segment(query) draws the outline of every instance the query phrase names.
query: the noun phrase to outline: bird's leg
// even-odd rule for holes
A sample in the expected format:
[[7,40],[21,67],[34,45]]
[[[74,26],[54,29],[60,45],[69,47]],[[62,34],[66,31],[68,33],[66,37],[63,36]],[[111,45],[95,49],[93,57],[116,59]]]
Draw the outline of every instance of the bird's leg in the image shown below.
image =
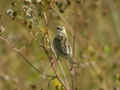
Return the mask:
[[56,63],[53,59],[50,61],[50,62],[53,67]]

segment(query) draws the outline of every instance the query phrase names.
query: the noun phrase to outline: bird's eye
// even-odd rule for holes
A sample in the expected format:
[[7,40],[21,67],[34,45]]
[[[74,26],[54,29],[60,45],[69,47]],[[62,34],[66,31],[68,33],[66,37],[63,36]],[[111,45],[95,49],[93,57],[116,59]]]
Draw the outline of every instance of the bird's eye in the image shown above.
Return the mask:
[[61,27],[57,27],[57,30],[62,31],[62,28]]

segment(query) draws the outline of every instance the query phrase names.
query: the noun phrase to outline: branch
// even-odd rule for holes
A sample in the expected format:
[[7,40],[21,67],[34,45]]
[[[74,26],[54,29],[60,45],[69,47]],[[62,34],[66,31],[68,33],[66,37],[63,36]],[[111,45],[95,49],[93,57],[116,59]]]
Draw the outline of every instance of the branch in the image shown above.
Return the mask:
[[[20,56],[24,59],[23,60],[35,70],[39,73],[42,74],[38,68],[36,68],[32,63],[31,65],[31,61],[30,63],[29,60],[20,52],[21,51],[16,48],[15,47],[15,46],[9,43],[9,41],[1,36],[0,37],[1,41],[2,40],[13,50]],[[52,77],[54,76],[46,75],[41,75],[42,78],[46,79],[46,77]]]
[[[75,56],[75,45],[76,41],[75,43],[76,39],[76,30],[73,30],[73,42],[71,43],[73,43],[72,47],[73,51],[73,55],[72,58],[76,57]],[[75,70],[76,69],[72,68],[74,70],[71,70],[71,74],[72,82],[72,90],[74,90],[74,82],[75,74]],[[73,60],[74,60],[74,59],[73,58]]]
[[55,59],[54,61],[53,56],[50,56],[48,50],[42,45],[39,46],[42,47],[48,58],[50,62],[52,68],[55,73],[56,77],[59,81],[64,87],[66,90],[70,90],[64,82],[60,77],[57,72],[56,70],[55,63]]

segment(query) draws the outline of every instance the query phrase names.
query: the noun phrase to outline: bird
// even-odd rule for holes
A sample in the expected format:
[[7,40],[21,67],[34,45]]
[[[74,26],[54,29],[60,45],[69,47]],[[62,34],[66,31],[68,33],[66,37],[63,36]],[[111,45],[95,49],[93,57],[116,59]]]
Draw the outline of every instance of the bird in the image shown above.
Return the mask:
[[57,26],[56,29],[56,34],[53,40],[53,44],[54,50],[58,61],[60,58],[61,57],[68,59],[71,64],[75,64],[75,62],[73,62],[72,55],[72,48],[69,42],[66,30],[64,26]]

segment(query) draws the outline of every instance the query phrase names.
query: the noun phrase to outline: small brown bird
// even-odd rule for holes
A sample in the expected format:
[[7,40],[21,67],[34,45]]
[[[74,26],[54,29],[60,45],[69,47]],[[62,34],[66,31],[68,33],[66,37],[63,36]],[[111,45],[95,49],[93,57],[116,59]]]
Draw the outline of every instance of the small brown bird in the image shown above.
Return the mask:
[[56,29],[56,36],[54,37],[53,44],[55,52],[56,52],[57,60],[61,57],[63,57],[69,60],[71,64],[75,64],[72,59],[72,49],[68,41],[68,39],[66,31],[64,27],[65,26],[58,26]]

